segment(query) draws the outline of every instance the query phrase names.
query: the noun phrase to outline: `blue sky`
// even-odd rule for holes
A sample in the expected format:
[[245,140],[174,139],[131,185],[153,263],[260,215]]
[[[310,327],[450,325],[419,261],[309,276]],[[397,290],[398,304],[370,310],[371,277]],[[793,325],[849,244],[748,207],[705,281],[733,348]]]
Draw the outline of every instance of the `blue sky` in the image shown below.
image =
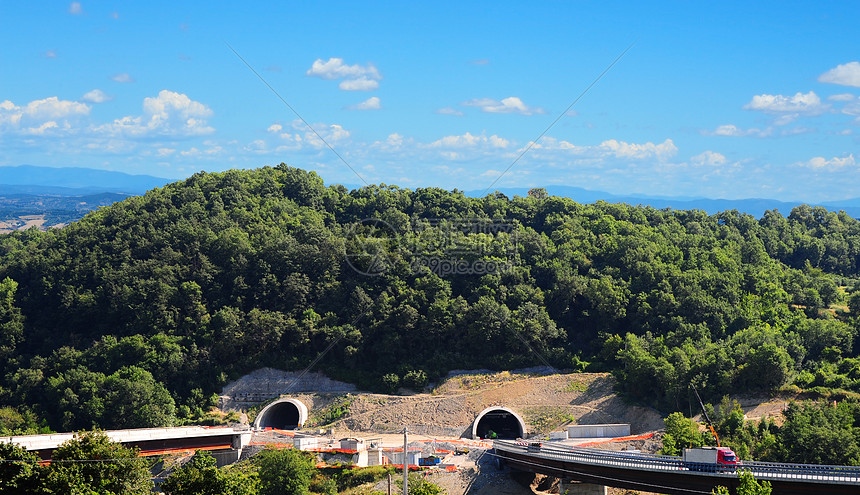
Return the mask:
[[[860,197],[860,43],[856,42],[860,3],[854,2],[464,2],[33,2],[0,0],[0,165],[80,166],[180,179],[196,172],[285,164],[316,171],[329,183],[386,183],[411,188],[431,186],[469,190],[504,187],[566,185],[617,193],[738,199],[755,197],[814,202]],[[230,50],[230,46],[296,111],[301,120]],[[629,47],[628,51],[568,112],[564,111]],[[558,118],[557,122],[517,161],[517,157]]]

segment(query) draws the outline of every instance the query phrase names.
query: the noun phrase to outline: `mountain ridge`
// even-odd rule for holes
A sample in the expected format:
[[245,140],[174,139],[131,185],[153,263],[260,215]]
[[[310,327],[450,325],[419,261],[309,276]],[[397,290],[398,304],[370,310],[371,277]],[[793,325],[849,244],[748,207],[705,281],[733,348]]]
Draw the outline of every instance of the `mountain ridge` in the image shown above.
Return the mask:
[[21,188],[28,194],[57,194],[68,195],[89,194],[101,192],[115,192],[133,195],[142,194],[151,189],[164,186],[173,180],[147,175],[139,175],[81,167],[50,167],[26,165],[0,167],[0,190],[10,195],[9,191]]
[[[26,165],[0,167],[0,204],[5,200],[2,196],[25,195],[46,195],[76,197],[106,192],[119,193],[130,196],[143,194],[149,190],[169,184],[175,180],[147,175],[139,175],[81,167],[51,167]],[[787,215],[795,207],[800,205],[821,206],[833,211],[843,211],[855,218],[860,218],[860,198],[850,198],[842,200],[813,203],[760,198],[729,199],[679,196],[675,197],[626,194],[614,194],[603,191],[591,190],[576,186],[549,185],[544,187],[550,195],[569,198],[584,204],[600,201],[629,204],[633,206],[648,206],[658,209],[670,208],[677,210],[702,210],[711,215],[724,211],[735,210],[761,218],[766,210],[776,210]],[[495,190],[507,196],[526,196],[531,188],[525,187],[496,188]],[[463,191],[466,196],[477,198],[486,195],[485,190],[476,190]],[[350,189],[358,189],[363,186],[356,184],[341,184]]]

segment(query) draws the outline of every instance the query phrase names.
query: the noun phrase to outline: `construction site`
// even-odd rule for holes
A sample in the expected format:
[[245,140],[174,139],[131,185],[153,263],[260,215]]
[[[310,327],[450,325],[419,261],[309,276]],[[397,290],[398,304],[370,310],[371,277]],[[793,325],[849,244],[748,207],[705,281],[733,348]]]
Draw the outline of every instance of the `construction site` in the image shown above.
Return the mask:
[[[632,453],[655,453],[660,447],[664,419],[658,411],[626,402],[614,392],[615,380],[607,373],[559,373],[542,368],[508,372],[472,371],[453,372],[421,393],[403,389],[396,395],[367,393],[317,373],[294,373],[262,368],[223,387],[218,407],[211,414],[235,420],[216,427],[195,426],[106,431],[111,440],[139,450],[139,455],[167,459],[154,478],[163,479],[200,449],[211,453],[220,467],[247,459],[266,448],[294,449],[316,453],[318,468],[334,467],[405,466],[453,494],[507,495],[559,493],[559,478],[502,469],[504,463],[493,452],[494,441],[507,440],[526,449],[545,447],[583,447]],[[16,443],[49,462],[55,449],[75,433],[2,437],[0,441]],[[758,403],[747,411],[749,418],[777,413],[784,403]],[[386,492],[387,486],[374,486],[365,493]]]
[[465,371],[451,373],[447,378],[421,394],[402,389],[400,395],[363,393],[348,385],[315,373],[299,374],[263,368],[223,387],[219,408],[223,413],[238,412],[253,435],[243,457],[269,445],[317,452],[320,466],[331,465],[373,466],[406,464],[452,494],[520,494],[557,492],[557,480],[520,473],[513,477],[501,469],[495,456],[486,454],[496,439],[557,442],[617,450],[653,452],[659,448],[659,430],[663,428],[663,418],[656,410],[627,404],[613,391],[614,381],[610,374],[561,374],[539,369],[508,372]]

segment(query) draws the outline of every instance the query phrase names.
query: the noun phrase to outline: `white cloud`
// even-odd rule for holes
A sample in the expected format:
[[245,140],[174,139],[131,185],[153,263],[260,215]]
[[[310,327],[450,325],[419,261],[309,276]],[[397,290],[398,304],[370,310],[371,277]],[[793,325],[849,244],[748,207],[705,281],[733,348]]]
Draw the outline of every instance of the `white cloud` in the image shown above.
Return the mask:
[[650,142],[642,144],[629,143],[612,139],[601,143],[599,147],[603,150],[607,151],[619,158],[637,159],[656,158],[663,160],[675,155],[678,150],[671,139],[666,139],[663,143],[657,144]]
[[179,154],[184,157],[209,157],[221,154],[223,150],[221,147],[209,142],[204,142],[205,146],[206,145],[210,147],[202,150],[194,146],[184,151],[180,151]]
[[581,152],[587,150],[587,147],[579,147],[565,140],[559,140],[550,136],[545,136],[537,143],[529,142],[530,148],[534,150],[555,150],[574,151]]
[[371,64],[364,66],[358,64],[352,65],[345,65],[342,58],[332,57],[327,62],[321,59],[317,59],[306,73],[307,75],[330,80],[339,79],[344,79],[339,85],[339,89],[347,91],[367,91],[377,89],[379,85],[378,81],[383,78],[376,67]]
[[131,83],[135,81],[133,77],[130,74],[126,73],[119,73],[112,76],[111,79],[116,82],[121,83]]
[[795,113],[788,113],[780,115],[774,119],[773,124],[776,126],[782,126],[787,125],[793,122],[799,118],[801,114]]
[[91,107],[83,103],[65,100],[59,100],[56,96],[32,101],[23,106],[19,106],[8,100],[0,102],[0,132],[6,132],[37,136],[46,134],[50,131],[57,132],[68,132],[75,129],[72,124],[90,113]]
[[345,65],[342,58],[333,57],[323,63],[323,59],[317,59],[313,64],[306,74],[312,76],[320,77],[326,79],[355,78],[366,77],[378,80],[381,76],[378,71],[373,65],[363,66],[357,64],[353,65]]
[[71,14],[75,15],[79,15],[83,13],[83,11],[82,6],[80,2],[71,2],[69,6],[68,12]]
[[[388,135],[386,139],[374,141],[368,148],[372,150],[371,156],[376,157],[384,153],[401,153],[405,152],[411,156],[422,147],[421,143],[416,143],[414,139],[405,137],[400,134],[395,132]],[[409,161],[403,158],[407,155],[400,154],[398,158],[402,161]]]
[[[299,139],[297,135],[295,138],[296,141],[302,141],[307,143],[311,146],[318,149],[326,147],[326,142],[332,145],[337,142],[346,140],[350,137],[351,133],[340,125],[336,124],[314,124],[313,126],[317,133],[310,130],[299,121],[293,121],[293,128],[304,130],[304,135],[303,139]],[[323,143],[322,139],[326,140]]]
[[801,126],[782,130],[780,133],[781,136],[787,136],[803,134],[807,134],[817,132],[815,128],[809,128]]
[[103,103],[109,101],[113,99],[113,97],[108,95],[99,89],[93,89],[85,94],[81,97],[81,101],[92,103]]
[[842,113],[849,115],[855,116],[860,115],[860,98],[857,98],[845,104],[841,110]]
[[540,107],[531,107],[523,103],[520,98],[511,96],[499,101],[488,98],[475,99],[462,103],[463,106],[479,107],[483,112],[490,113],[518,113],[523,115],[542,114],[546,112]]
[[342,140],[347,138],[350,136],[350,132],[342,127],[342,126],[337,124],[333,124],[329,126],[328,131],[326,136],[327,140],[334,141]]
[[719,125],[714,131],[702,131],[702,135],[737,137],[751,136],[760,137],[765,137],[772,134],[772,129],[768,128],[763,130],[758,128],[742,129],[732,124]]
[[852,153],[846,156],[840,157],[834,157],[828,160],[823,157],[815,157],[806,162],[802,162],[797,164],[798,165],[818,170],[840,170],[846,167],[853,167],[857,164]]
[[52,129],[56,129],[60,126],[54,121],[48,121],[43,123],[37,127],[31,127],[23,130],[25,134],[36,135],[44,135],[48,130]]
[[838,94],[829,96],[827,99],[831,101],[841,101],[839,102],[848,101],[852,101],[856,99],[855,95],[848,93],[841,93],[843,94]]
[[379,87],[379,83],[375,80],[369,79],[363,76],[356,79],[350,79],[342,81],[338,86],[341,90],[350,91],[367,91],[376,89]]
[[482,134],[478,135],[473,135],[468,132],[462,135],[454,135],[446,136],[429,144],[428,148],[473,148],[481,146],[502,149],[506,148],[510,144],[509,141],[496,135],[488,137]]
[[100,126],[98,130],[111,134],[118,134],[130,137],[144,137],[154,135],[160,135],[178,138],[183,137],[204,135],[214,132],[213,128],[208,126],[205,119],[212,115],[212,110],[204,104],[191,100],[187,95],[163,89],[156,97],[146,97],[143,102],[143,116],[127,116],[116,120],[111,124]]
[[840,65],[820,75],[818,79],[819,82],[837,84],[847,86],[860,87],[860,62],[853,61],[848,63]]
[[463,114],[464,113],[460,111],[450,107],[446,107],[440,109],[435,112],[443,115],[447,115],[462,116]]
[[377,110],[381,108],[380,99],[374,96],[358,104],[348,107],[349,109],[354,110]]
[[715,167],[723,165],[727,162],[727,158],[720,153],[708,150],[698,155],[696,155],[690,158],[691,165],[700,166],[706,166]]
[[753,96],[752,100],[742,108],[750,110],[762,111],[768,113],[795,113],[805,115],[818,115],[825,112],[830,106],[822,103],[821,100],[812,90],[805,94],[799,92],[792,96],[762,94]]
[[276,136],[277,141],[268,141],[260,139],[246,145],[243,149],[257,154],[279,152],[294,151],[305,149],[319,150],[326,147],[325,141],[332,145],[346,140],[352,135],[349,131],[337,124],[316,123],[312,124],[319,136],[313,131],[300,119],[296,119],[286,125],[274,124],[268,127],[267,131]]
[[55,50],[51,49],[50,49],[45,52],[45,57],[48,58],[52,59],[57,57]]
[[510,143],[509,141],[496,135],[492,135],[489,139],[489,143],[495,148],[503,148],[501,149],[507,148]]
[[45,99],[30,102],[23,110],[25,116],[30,117],[36,120],[49,119],[58,119],[89,114],[91,108],[85,104],[77,102],[65,100],[60,100],[56,97],[50,97]]

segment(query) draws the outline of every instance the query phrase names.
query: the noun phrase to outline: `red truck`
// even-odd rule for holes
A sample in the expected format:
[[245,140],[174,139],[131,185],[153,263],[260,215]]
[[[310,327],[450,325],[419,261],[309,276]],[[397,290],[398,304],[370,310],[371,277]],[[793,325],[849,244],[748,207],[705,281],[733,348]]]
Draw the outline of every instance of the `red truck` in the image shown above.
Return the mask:
[[736,455],[731,449],[724,447],[698,447],[683,450],[682,461],[682,465],[686,467],[690,470],[703,471],[734,471],[741,464]]

